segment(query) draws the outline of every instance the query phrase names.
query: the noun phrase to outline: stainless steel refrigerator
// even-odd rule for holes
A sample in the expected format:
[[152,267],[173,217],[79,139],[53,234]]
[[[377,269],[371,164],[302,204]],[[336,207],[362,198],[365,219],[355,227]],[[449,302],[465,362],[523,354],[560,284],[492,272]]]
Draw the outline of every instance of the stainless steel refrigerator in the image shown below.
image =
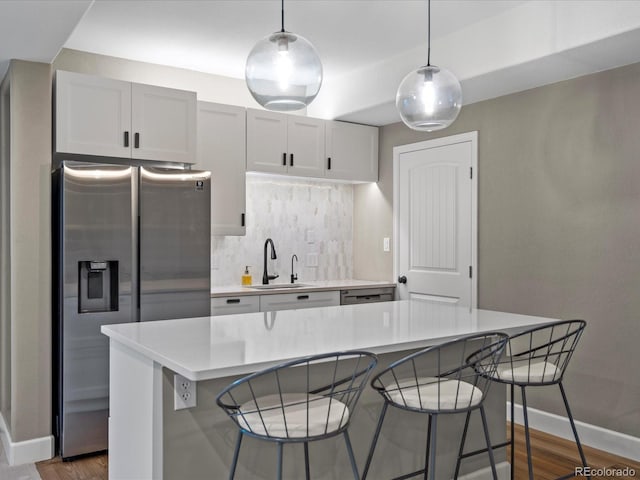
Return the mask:
[[100,325],[130,322],[206,316],[210,313],[210,172],[136,166],[63,162],[53,173],[54,277],[54,425],[59,455],[66,458],[107,449],[109,368],[108,339],[100,333]]

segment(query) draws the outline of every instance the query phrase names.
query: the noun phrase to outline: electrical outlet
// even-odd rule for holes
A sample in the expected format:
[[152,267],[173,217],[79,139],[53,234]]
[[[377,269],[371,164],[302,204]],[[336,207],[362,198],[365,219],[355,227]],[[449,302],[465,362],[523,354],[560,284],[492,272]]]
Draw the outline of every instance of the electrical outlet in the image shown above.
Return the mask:
[[177,410],[195,407],[196,405],[196,382],[190,380],[178,374],[174,374],[174,410]]
[[306,233],[306,242],[309,244],[314,244],[316,240],[315,230],[311,229],[307,229],[305,233]]
[[307,253],[306,258],[306,267],[318,267],[318,254],[316,253]]

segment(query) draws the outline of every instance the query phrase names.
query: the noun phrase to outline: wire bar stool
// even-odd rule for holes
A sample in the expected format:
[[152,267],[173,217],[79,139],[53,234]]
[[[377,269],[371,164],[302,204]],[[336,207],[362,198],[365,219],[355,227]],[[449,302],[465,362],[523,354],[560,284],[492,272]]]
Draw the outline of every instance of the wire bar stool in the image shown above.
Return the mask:
[[[494,373],[508,339],[506,333],[492,332],[467,336],[439,345],[429,347],[405,357],[393,363],[376,375],[371,382],[371,386],[383,397],[384,401],[362,476],[362,480],[366,479],[387,410],[390,405],[397,408],[428,415],[427,442],[425,457],[425,468],[396,478],[396,480],[409,478],[423,474],[425,479],[435,480],[437,423],[439,415],[467,412],[478,409],[481,415],[486,445],[491,445],[483,402],[491,383],[490,378]],[[494,457],[491,449],[487,449],[494,479],[497,479]]]
[[347,429],[361,394],[377,361],[377,357],[372,353],[361,351],[346,351],[310,356],[286,362],[239,379],[229,385],[218,394],[216,402],[239,428],[229,479],[234,480],[242,439],[246,435],[277,444],[277,478],[282,479],[283,447],[285,443],[303,443],[304,447],[306,480],[310,480],[309,452],[308,443],[343,434],[354,478],[360,479]]
[[[585,320],[566,320],[552,323],[522,331],[510,337],[505,350],[505,356],[501,359],[493,373],[482,372],[482,375],[487,375],[492,381],[510,385],[511,403],[511,418],[510,439],[506,442],[494,445],[489,449],[510,446],[511,480],[514,479],[515,452],[514,443],[514,420],[515,386],[519,386],[521,390],[526,443],[529,480],[533,480],[534,476],[531,455],[531,447],[525,388],[558,384],[583,466],[587,467],[586,459],[578,435],[562,381],[564,373],[586,325]],[[483,449],[463,454],[461,445],[459,458],[456,468],[456,475],[459,469],[461,459],[484,452],[488,449]],[[468,428],[469,418],[467,413],[463,435],[463,443]],[[574,477],[576,473],[571,473],[556,479],[559,480]]]

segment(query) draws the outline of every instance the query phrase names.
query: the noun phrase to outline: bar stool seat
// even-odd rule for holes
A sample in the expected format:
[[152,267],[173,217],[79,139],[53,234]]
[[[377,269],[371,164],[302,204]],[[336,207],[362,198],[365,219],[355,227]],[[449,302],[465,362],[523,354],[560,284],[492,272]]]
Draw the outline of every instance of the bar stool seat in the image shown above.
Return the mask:
[[556,380],[562,373],[555,364],[545,361],[531,362],[527,359],[515,359],[508,357],[497,366],[495,375],[495,379],[505,382],[526,383],[530,384],[544,382],[550,382]]
[[464,407],[472,407],[478,405],[482,401],[483,393],[479,388],[465,381],[442,379],[434,377],[419,377],[398,380],[397,385],[390,386],[386,392],[390,401],[399,407],[408,407],[412,408],[444,411],[453,410]]
[[280,395],[274,394],[256,398],[241,405],[238,411],[238,423],[240,427],[259,435],[263,435],[271,437],[286,437],[293,438],[312,437],[336,432],[348,423],[349,417],[349,410],[347,406],[338,400],[323,396],[303,393],[289,393]]

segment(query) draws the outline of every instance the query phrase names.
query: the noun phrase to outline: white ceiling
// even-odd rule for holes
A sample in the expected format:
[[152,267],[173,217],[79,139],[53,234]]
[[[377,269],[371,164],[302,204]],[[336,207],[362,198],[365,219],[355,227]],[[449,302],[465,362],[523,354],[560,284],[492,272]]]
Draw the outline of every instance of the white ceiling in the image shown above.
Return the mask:
[[[640,0],[432,0],[432,63],[448,68],[461,79],[465,104],[604,69],[640,61]],[[81,0],[17,1],[0,1],[0,75],[4,74],[9,57],[50,63],[62,47],[234,77],[243,78],[245,57],[259,39],[280,29],[280,0],[178,1]],[[285,0],[285,28],[308,38],[318,50],[324,66],[325,80],[320,94],[307,111],[312,116],[343,119],[381,125],[399,121],[393,105],[397,85],[410,70],[426,62],[426,0]]]

